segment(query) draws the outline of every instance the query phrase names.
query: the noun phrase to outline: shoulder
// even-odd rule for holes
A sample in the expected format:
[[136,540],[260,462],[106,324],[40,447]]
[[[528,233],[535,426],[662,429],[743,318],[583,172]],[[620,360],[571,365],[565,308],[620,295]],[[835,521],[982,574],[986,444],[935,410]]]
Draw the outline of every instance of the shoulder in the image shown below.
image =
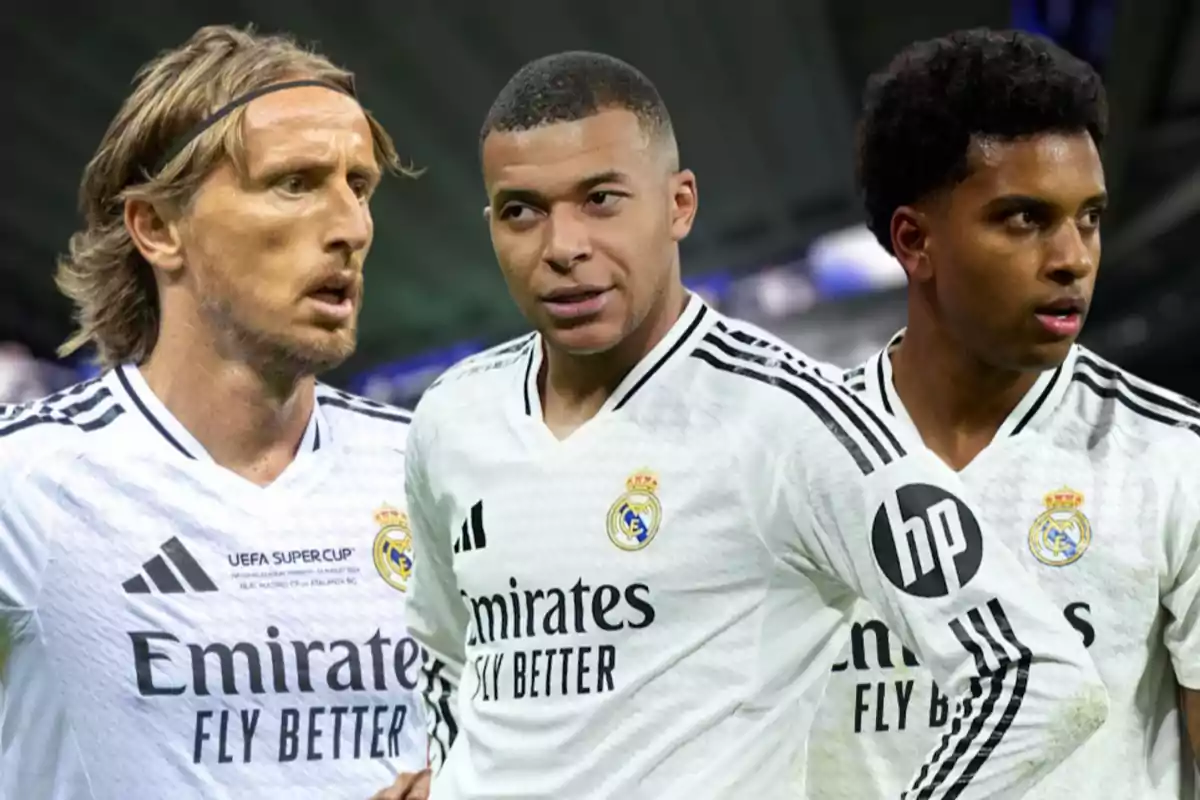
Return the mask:
[[848,388],[857,393],[865,392],[867,382],[866,377],[867,363],[863,363],[849,369],[841,370],[838,368],[831,368],[836,371],[830,376],[841,382]]
[[319,383],[316,390],[316,402],[337,439],[371,446],[404,449],[412,417],[411,413],[399,407],[376,401]]
[[128,410],[99,377],[69,387],[46,397],[20,404],[0,405],[0,470],[9,469],[18,462],[29,463],[31,454],[36,453],[41,459],[50,450],[73,445],[84,446],[99,443],[99,433],[106,430]]
[[451,391],[469,391],[479,389],[515,370],[523,370],[528,364],[537,340],[536,334],[528,333],[472,355],[451,366],[428,387],[426,395],[433,393],[448,393],[444,390],[454,387]]
[[503,396],[514,387],[522,388],[534,362],[539,339],[536,334],[530,333],[503,343],[468,357],[451,366],[425,390],[415,412],[415,425],[422,428],[435,424],[438,419],[460,420],[465,409],[477,414],[480,409],[493,407],[497,397]]
[[1080,346],[1071,368],[1069,393],[1073,412],[1091,427],[1108,429],[1115,428],[1151,449],[1166,449],[1187,453],[1193,457],[1200,455],[1200,404],[1185,396],[1142,379]]
[[889,424],[845,385],[844,369],[813,358],[755,325],[726,317],[719,317],[702,337],[690,355],[707,369],[703,379],[709,392],[732,415],[741,416],[770,443],[803,453],[824,454],[833,449],[845,452],[864,474],[902,458],[907,450]]
[[829,383],[840,383],[844,372],[840,367],[813,358],[777,336],[752,323],[721,315],[714,320],[709,329],[699,341],[697,353],[707,353],[711,358],[701,355],[701,359],[720,369],[735,366],[733,360],[765,366],[783,363]]

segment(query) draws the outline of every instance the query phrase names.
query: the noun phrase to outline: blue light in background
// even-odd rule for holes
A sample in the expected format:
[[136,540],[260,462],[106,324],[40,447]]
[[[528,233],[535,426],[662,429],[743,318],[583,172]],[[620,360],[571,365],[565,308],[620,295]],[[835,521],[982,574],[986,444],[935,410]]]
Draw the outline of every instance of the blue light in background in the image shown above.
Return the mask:
[[1011,27],[1049,38],[1070,52],[1092,64],[1096,69],[1101,70],[1107,62],[1111,50],[1115,0],[1010,0]]

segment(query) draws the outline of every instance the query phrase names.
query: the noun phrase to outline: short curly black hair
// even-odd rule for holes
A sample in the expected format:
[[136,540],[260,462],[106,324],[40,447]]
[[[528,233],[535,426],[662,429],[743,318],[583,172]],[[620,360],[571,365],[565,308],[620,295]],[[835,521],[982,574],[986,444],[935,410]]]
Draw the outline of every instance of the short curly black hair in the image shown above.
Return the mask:
[[672,126],[667,109],[655,85],[635,67],[610,55],[585,51],[569,51],[540,58],[527,64],[517,71],[500,92],[489,111],[480,132],[480,147],[490,133],[526,130],[554,123],[577,121],[609,109],[623,109],[635,114],[645,129],[656,134],[671,134]]
[[1094,68],[1044,38],[1017,31],[971,29],[912,44],[897,55],[885,70],[869,78],[864,98],[864,112],[858,128],[857,175],[870,230],[889,253],[893,252],[890,227],[894,210],[962,180],[969,174],[968,149],[973,137],[1011,140],[1043,133],[1090,133],[1099,148],[1107,133],[1108,111],[1104,85]]

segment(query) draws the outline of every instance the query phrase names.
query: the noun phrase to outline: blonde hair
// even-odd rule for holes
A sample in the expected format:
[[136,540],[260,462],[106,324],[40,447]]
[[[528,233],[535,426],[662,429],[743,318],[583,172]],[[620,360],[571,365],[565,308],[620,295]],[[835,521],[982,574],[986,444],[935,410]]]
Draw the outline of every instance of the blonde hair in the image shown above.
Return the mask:
[[[245,106],[240,107],[195,137],[164,163],[159,164],[190,130],[234,99],[265,86],[296,79],[316,79],[353,95],[354,75],[283,35],[257,36],[252,29],[210,25],[197,31],[187,42],[144,65],[135,76],[133,90],[110,125],[81,178],[79,201],[86,227],[70,237],[68,253],[57,261],[56,284],[76,307],[77,330],[59,349],[60,356],[69,354],[92,342],[102,366],[144,361],[155,346],[159,330],[158,292],[153,272],[135,246],[124,224],[124,203],[136,199],[182,209],[207,176],[227,157],[239,168],[243,166],[242,122]],[[386,170],[403,174],[416,174],[402,167],[390,134],[364,109],[373,137],[375,157]]]

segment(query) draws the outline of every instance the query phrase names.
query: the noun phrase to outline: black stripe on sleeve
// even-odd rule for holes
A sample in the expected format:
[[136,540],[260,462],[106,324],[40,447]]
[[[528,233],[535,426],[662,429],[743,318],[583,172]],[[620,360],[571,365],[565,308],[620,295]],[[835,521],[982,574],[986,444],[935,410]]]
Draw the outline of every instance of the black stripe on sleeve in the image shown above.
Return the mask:
[[1137,416],[1169,426],[1183,428],[1200,436],[1200,423],[1169,416],[1161,411],[1143,405],[1127,394],[1121,385],[1112,385],[1102,386],[1092,376],[1082,372],[1076,372],[1072,377],[1072,381],[1081,384],[1101,399],[1110,400],[1115,400]]
[[698,349],[692,352],[691,356],[719,370],[782,389],[801,401],[817,418],[850,455],[862,473],[869,476],[876,467],[863,449],[838,421],[828,412],[824,406],[807,391],[781,376],[765,374],[754,369],[746,363],[738,364],[725,363],[706,350]]
[[[1115,400],[1137,415],[1149,420],[1172,426],[1182,427],[1200,435],[1200,407],[1170,394],[1134,384],[1119,370],[1096,361],[1084,352],[1076,358],[1076,369],[1071,379],[1086,387],[1102,399]],[[1108,381],[1107,385],[1102,385],[1100,381]]]
[[[5,414],[0,420],[0,438],[28,428],[46,424],[72,426],[84,432],[90,432],[104,428],[121,415],[125,410],[112,395],[108,388],[99,386],[94,393],[68,405],[62,405],[65,400],[76,397],[85,389],[96,387],[95,380],[71,388],[40,402],[8,407]],[[80,421],[80,416],[98,410],[103,412],[91,419]]]
[[409,413],[397,408],[384,406],[380,404],[373,404],[369,407],[366,403],[359,401],[349,401],[340,397],[325,395],[319,397],[317,401],[319,405],[337,408],[373,418],[405,424],[411,423],[413,417]]
[[[887,424],[876,414],[874,410],[848,387],[829,381],[818,374],[814,376],[812,368],[795,353],[775,344],[755,337],[744,331],[732,330],[719,321],[714,327],[721,333],[732,338],[742,345],[757,349],[759,353],[737,348],[739,352],[753,359],[759,358],[768,353],[767,359],[776,367],[794,378],[808,382],[824,390],[828,395],[848,398],[851,404],[877,427],[897,455],[903,457],[906,452]],[[705,337],[714,336],[711,332]]]
[[[965,615],[967,625],[961,617],[949,624],[957,639],[973,658],[978,676],[971,679],[971,702],[965,702],[949,732],[943,736],[938,747],[923,766],[904,798],[914,800],[930,800],[939,789],[945,788],[944,798],[956,798],[972,784],[1010,727],[1024,700],[1032,657],[1031,652],[1017,637],[998,599],[987,602],[986,613],[975,607]],[[985,621],[985,616],[992,620],[1006,642],[1018,655],[1015,661],[1011,652],[992,633]],[[977,751],[970,757],[958,778],[947,786],[947,782],[974,745]],[[997,712],[1006,689],[1011,684],[1012,690],[1002,712]],[[978,744],[985,727],[990,724],[991,732]],[[988,651],[993,655],[996,667],[988,663]],[[981,702],[975,702],[986,693]],[[987,644],[987,651],[980,643]]]
[[[847,388],[830,382],[781,358],[786,355],[782,351],[749,352],[738,348],[711,332],[703,337],[701,344],[692,355],[719,369],[781,388],[804,402],[825,426],[849,451],[865,475],[904,456],[904,449],[889,429],[874,412]],[[859,434],[873,454],[863,449],[847,428],[830,413],[828,405],[837,410]],[[717,354],[704,346],[715,349]]]
[[1173,397],[1167,391],[1156,391],[1147,387],[1137,385],[1118,369],[1103,364],[1086,354],[1082,353],[1077,356],[1077,364],[1085,366],[1102,378],[1120,384],[1133,396],[1147,405],[1168,411],[1191,420],[1200,421],[1200,407],[1179,397]]
[[429,741],[429,763],[435,774],[442,767],[457,736],[458,730],[452,707],[453,695],[451,684],[442,674],[446,665],[423,648],[423,667],[425,682],[422,692],[422,697],[427,716],[427,730]]
[[[1007,708],[996,724],[987,740],[967,766],[955,785],[956,792],[949,796],[956,795],[968,787],[1007,732],[1020,710],[1026,693],[1033,653],[1016,636],[999,600],[993,599],[988,604],[989,611],[1006,642],[1018,652],[1015,683]],[[1004,656],[1006,651],[984,630],[981,619],[975,628],[989,639],[998,658]]]

